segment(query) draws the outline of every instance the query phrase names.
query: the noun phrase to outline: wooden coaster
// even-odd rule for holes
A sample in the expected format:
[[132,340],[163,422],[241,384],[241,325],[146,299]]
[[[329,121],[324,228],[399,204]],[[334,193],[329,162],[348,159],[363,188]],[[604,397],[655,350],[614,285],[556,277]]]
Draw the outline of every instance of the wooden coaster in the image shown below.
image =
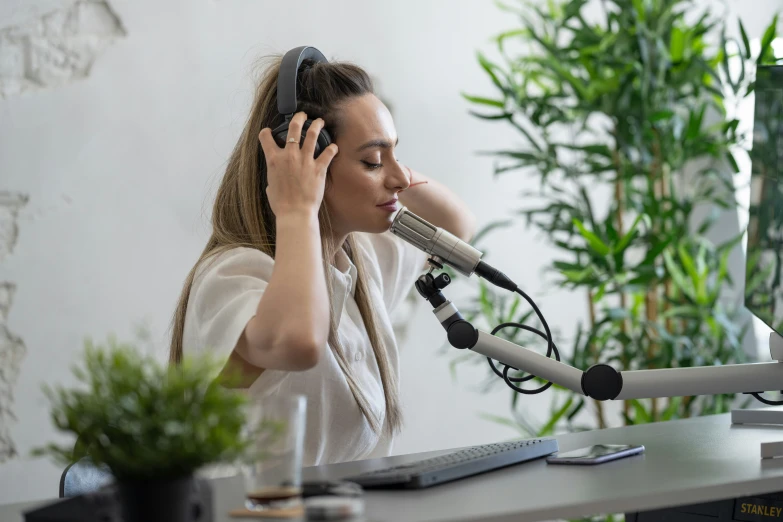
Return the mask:
[[303,516],[305,511],[303,506],[298,506],[293,508],[281,509],[255,510],[251,510],[244,508],[231,510],[228,514],[232,517],[243,518],[291,518]]

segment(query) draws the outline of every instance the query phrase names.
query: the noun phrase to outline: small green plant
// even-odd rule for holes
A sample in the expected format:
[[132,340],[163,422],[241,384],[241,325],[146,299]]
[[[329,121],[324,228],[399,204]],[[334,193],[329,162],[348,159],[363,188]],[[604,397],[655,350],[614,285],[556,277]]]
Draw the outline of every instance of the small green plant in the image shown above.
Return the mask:
[[186,357],[178,366],[167,366],[142,353],[132,345],[119,343],[111,337],[106,346],[85,342],[84,367],[73,367],[73,373],[83,386],[71,389],[44,385],[44,392],[51,403],[51,418],[57,429],[77,437],[76,448],[51,443],[32,452],[37,456],[49,455],[64,466],[86,455],[98,466],[107,466],[117,480],[187,476],[208,463],[232,462],[243,454],[248,445],[242,434],[247,402],[245,394],[227,386],[229,378],[216,379],[221,365],[210,357]]

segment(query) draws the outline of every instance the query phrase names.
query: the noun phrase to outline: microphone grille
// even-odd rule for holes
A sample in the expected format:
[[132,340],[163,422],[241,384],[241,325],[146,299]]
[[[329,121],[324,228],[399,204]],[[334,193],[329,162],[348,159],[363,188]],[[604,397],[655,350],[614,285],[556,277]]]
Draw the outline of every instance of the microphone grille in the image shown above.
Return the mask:
[[398,212],[393,221],[390,229],[392,233],[423,250],[429,253],[429,250],[432,246],[432,241],[438,231],[437,227],[425,221],[415,214],[402,207]]

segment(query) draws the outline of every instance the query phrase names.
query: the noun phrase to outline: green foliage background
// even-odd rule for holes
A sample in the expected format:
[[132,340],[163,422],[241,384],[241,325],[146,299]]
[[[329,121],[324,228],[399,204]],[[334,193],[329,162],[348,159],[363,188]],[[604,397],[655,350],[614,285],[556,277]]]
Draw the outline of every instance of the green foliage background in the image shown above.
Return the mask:
[[[546,270],[557,286],[584,295],[589,321],[567,335],[573,344],[565,362],[583,370],[601,362],[622,370],[719,365],[746,362],[742,344],[748,325],[739,320],[740,303],[727,302],[727,290],[735,284],[728,271],[729,255],[742,239],[742,233],[719,245],[708,239],[720,210],[736,209],[734,178],[738,169],[735,155],[746,154],[747,137],[738,132],[736,105],[753,91],[756,67],[777,62],[771,45],[777,34],[777,15],[761,35],[760,50],[754,51],[741,21],[738,38],[730,38],[723,15],[686,0],[603,0],[586,20],[587,0],[549,1],[545,3],[497,3],[517,25],[494,38],[500,59],[493,61],[480,52],[477,61],[494,86],[493,94],[465,94],[476,118],[511,126],[524,145],[517,148],[487,152],[496,158],[494,176],[513,174],[533,177],[538,189],[522,194],[521,201],[538,203],[518,209],[517,218],[490,224],[484,232],[497,233],[518,218],[542,233],[559,254]],[[519,395],[512,391],[512,419],[494,419],[518,428],[523,435],[538,436],[619,424],[606,413],[603,404],[553,385],[550,417],[539,422],[526,416],[519,407]],[[623,401],[620,424],[634,424],[726,412],[737,396],[718,395]],[[480,279],[478,295],[460,310],[477,326],[488,330],[503,322],[525,322],[534,317],[517,296],[489,289]],[[496,334],[511,341],[542,344],[518,330],[506,328]],[[454,360],[485,363],[483,358],[465,355]],[[553,332],[559,326],[544,309]],[[545,383],[537,379],[528,383],[531,389]],[[600,193],[612,195],[605,201],[595,196]],[[478,245],[485,236],[480,234],[472,243]]]

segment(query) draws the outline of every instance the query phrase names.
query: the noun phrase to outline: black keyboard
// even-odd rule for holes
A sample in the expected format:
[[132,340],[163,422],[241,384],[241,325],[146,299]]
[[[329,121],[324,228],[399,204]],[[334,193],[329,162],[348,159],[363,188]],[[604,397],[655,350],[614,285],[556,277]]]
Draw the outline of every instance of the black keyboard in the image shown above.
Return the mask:
[[365,488],[404,488],[419,489],[475,475],[547,456],[558,451],[557,439],[529,439],[476,446],[445,455],[418,461],[409,464],[391,467],[364,473],[345,479],[359,484]]

